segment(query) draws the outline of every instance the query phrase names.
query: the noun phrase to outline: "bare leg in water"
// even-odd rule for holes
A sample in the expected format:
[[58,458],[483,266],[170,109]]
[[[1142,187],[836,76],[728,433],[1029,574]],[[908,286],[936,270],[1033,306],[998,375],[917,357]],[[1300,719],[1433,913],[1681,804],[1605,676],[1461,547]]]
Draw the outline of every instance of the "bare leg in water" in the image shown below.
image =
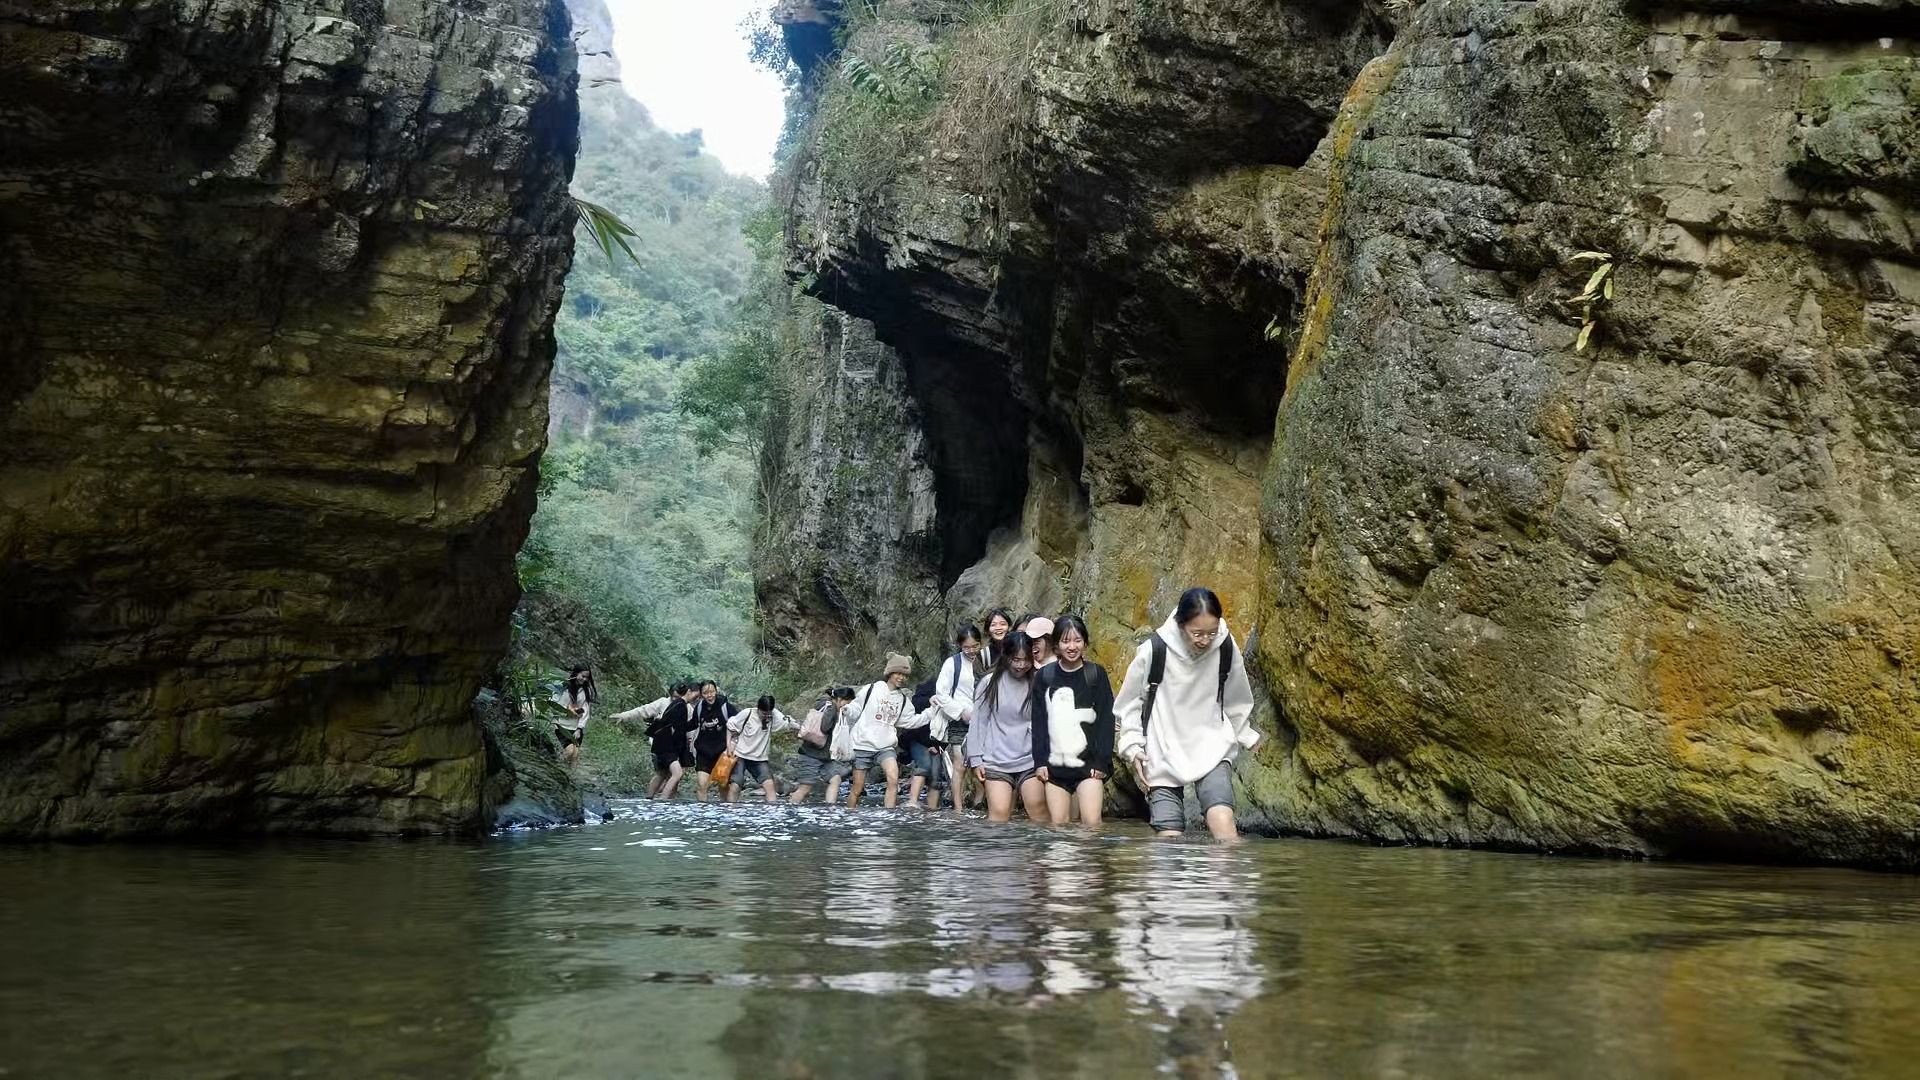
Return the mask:
[[1020,795],[1030,821],[1036,824],[1048,824],[1051,819],[1048,812],[1046,790],[1049,785],[1037,777],[1030,777],[1021,785]]
[[1233,808],[1229,806],[1215,806],[1208,809],[1205,816],[1207,825],[1213,838],[1220,841],[1237,841],[1239,836]]

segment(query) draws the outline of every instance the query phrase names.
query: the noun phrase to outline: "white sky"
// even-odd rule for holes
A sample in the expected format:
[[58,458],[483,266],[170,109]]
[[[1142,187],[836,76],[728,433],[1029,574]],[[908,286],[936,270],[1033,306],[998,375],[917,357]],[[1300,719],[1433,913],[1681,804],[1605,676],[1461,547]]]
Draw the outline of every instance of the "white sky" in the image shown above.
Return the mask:
[[748,62],[746,42],[738,26],[747,16],[770,5],[767,0],[607,0],[615,25],[614,45],[626,89],[648,108],[657,124],[676,133],[702,128],[706,148],[721,160],[729,171],[764,179],[770,170],[773,152],[783,121],[783,92],[777,76]]

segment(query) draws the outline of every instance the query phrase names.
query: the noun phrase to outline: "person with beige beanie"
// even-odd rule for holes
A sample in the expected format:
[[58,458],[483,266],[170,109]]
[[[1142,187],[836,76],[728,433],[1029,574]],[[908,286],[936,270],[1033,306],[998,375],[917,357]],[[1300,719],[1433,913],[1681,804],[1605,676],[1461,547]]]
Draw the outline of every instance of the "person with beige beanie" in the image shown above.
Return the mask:
[[883,806],[891,808],[897,805],[899,772],[898,757],[898,722],[910,709],[910,697],[904,689],[912,670],[911,658],[889,652],[882,680],[867,686],[856,700],[857,715],[852,734],[854,755],[852,781],[847,804],[850,808],[857,806],[865,785],[867,772],[877,766],[883,771],[887,783]]

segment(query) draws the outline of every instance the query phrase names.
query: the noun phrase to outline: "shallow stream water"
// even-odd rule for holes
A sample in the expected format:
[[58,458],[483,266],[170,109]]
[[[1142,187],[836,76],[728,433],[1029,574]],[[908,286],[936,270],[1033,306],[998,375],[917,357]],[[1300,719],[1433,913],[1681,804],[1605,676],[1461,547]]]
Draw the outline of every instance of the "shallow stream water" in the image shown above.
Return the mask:
[[1915,1075],[1920,1069],[1920,879],[1848,871],[1618,862],[1282,840],[1155,842],[1131,824],[1097,837],[900,811],[626,803],[613,823],[475,842],[365,842],[0,848],[0,1076],[472,1076],[867,1077]]

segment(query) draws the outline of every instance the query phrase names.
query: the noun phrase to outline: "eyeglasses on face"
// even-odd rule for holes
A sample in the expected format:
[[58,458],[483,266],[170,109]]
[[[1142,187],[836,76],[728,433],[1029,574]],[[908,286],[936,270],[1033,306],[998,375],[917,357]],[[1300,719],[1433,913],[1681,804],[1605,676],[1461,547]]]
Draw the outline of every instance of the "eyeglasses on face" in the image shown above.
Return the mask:
[[1210,630],[1202,630],[1195,628],[1185,628],[1184,632],[1192,640],[1205,642],[1213,640],[1219,633],[1219,627],[1217,626]]

